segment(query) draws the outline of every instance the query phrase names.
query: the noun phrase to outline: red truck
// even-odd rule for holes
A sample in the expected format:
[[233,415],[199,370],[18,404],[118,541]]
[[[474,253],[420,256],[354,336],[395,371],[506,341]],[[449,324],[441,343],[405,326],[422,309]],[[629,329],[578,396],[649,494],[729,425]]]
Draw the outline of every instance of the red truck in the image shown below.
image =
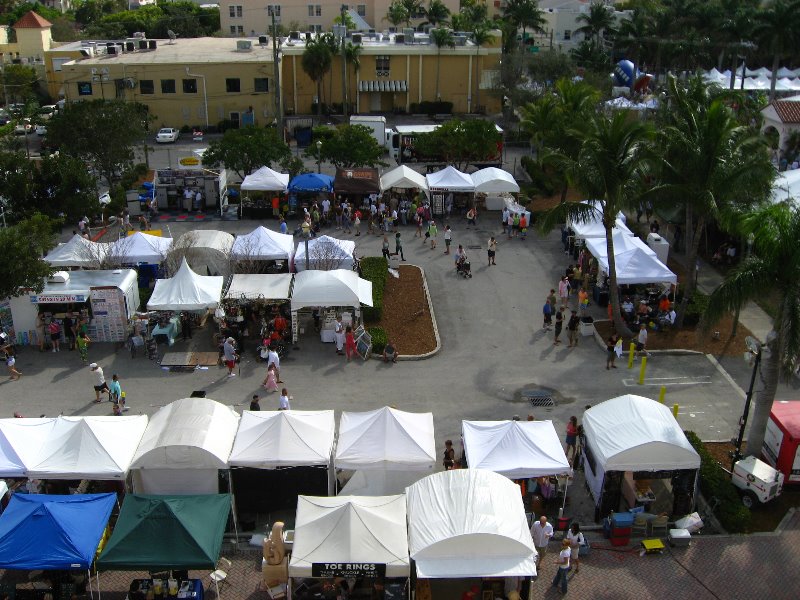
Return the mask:
[[784,474],[784,484],[789,485],[800,483],[800,401],[774,401],[768,423],[762,448],[762,455],[765,461]]

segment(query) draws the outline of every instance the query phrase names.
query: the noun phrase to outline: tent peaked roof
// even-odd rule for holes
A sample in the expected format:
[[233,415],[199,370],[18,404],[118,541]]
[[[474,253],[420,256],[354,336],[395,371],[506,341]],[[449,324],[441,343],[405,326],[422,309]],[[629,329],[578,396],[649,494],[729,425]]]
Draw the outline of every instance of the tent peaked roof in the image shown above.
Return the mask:
[[495,193],[501,193],[505,192],[512,193],[520,192],[520,188],[511,174],[504,170],[494,167],[488,167],[471,174],[476,192]]
[[229,460],[229,465],[262,468],[271,468],[312,465],[329,465],[334,439],[335,423],[333,410],[311,411],[289,411],[243,411],[241,419]]
[[288,188],[289,192],[329,192],[333,190],[333,177],[325,174],[311,173],[305,173],[296,176],[290,182]]
[[584,413],[583,423],[588,444],[597,460],[605,471],[649,471],[687,469],[697,469],[700,465],[700,457],[689,442],[668,407],[651,399],[634,395],[623,395],[595,405]]
[[430,191],[452,191],[473,192],[475,189],[475,185],[470,175],[457,170],[452,166],[448,166],[443,169],[434,173],[428,174],[426,177]]
[[431,475],[408,487],[406,492],[409,520],[409,543],[411,556],[415,561],[418,577],[437,578],[526,576],[536,576],[535,558],[536,553],[526,519],[519,487],[507,478],[489,471],[471,468],[446,471]]
[[300,271],[295,277],[291,301],[293,310],[311,306],[359,306],[363,304],[367,306],[373,306],[372,282],[359,277],[357,273],[343,268],[330,271]]
[[75,234],[70,240],[65,243],[58,246],[48,253],[44,260],[54,266],[91,267],[99,267],[101,262],[105,259],[108,254],[111,244],[107,243],[93,242],[84,238],[80,234]]
[[473,468],[489,470],[513,479],[528,478],[569,473],[571,468],[561,445],[559,438],[551,421],[462,421],[462,428],[468,464]]
[[294,241],[293,236],[272,231],[262,226],[258,226],[252,232],[236,237],[232,247],[233,258],[251,260],[288,260],[294,252]]
[[75,495],[41,495],[15,494],[0,519],[0,569],[33,569],[54,570],[86,569],[90,566],[116,500],[116,494],[103,494]]
[[109,256],[126,264],[143,263],[159,264],[163,261],[172,246],[173,239],[157,236],[141,232],[137,232],[132,235],[119,240],[110,245]]
[[27,476],[28,469],[40,460],[42,447],[49,438],[56,422],[55,418],[6,418],[0,420],[0,477],[22,477]]
[[224,277],[220,276],[201,276],[194,272],[189,266],[184,257],[179,269],[173,278],[156,280],[155,288],[147,305],[150,310],[197,310],[216,307],[219,303],[222,293]]
[[622,284],[647,283],[659,283],[664,282],[677,283],[677,276],[656,257],[639,248],[635,248],[616,255],[616,267],[617,281]]
[[148,418],[144,415],[119,417],[107,416],[73,417],[58,417],[49,437],[43,444],[39,461],[28,469],[28,477],[57,479],[124,479],[128,471],[132,460],[147,425]]
[[155,469],[223,469],[227,467],[227,462],[239,422],[239,415],[230,407],[207,398],[186,398],[174,402],[158,410],[151,418],[130,468]]
[[409,565],[405,499],[403,495],[367,497],[348,496],[330,497],[313,497],[300,495],[298,499],[294,544],[289,568],[290,576],[310,576],[312,564],[323,562],[363,562],[385,564],[387,577],[408,577]]
[[[308,240],[308,249],[310,268],[324,270],[347,270],[352,268],[355,249],[355,242],[351,240],[344,240],[324,235]],[[294,255],[294,264],[297,271],[305,271],[306,244],[300,241]]]
[[376,410],[365,412],[343,412],[341,416],[335,464],[337,468],[363,470],[385,469],[390,470],[428,470],[433,468],[436,459],[433,418],[432,413],[411,413],[388,407],[384,407]]
[[127,494],[114,531],[97,562],[98,570],[135,570],[188,569],[214,568],[219,557],[222,540],[230,510],[231,499],[229,494],[162,496]]
[[278,173],[265,165],[254,172],[246,176],[241,185],[241,190],[283,191],[287,190],[290,178],[289,174]]
[[412,169],[406,165],[401,165],[383,174],[381,178],[381,187],[385,190],[392,188],[413,189],[417,188],[423,190],[428,190],[428,184],[425,176]]

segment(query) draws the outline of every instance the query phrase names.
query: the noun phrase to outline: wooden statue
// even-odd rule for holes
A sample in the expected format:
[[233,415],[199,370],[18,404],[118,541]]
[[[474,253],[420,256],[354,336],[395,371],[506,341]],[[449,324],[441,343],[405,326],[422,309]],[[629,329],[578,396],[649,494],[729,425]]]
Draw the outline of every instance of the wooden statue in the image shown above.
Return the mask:
[[285,556],[285,548],[283,538],[284,522],[277,521],[273,524],[270,535],[264,542],[264,557],[269,565],[281,565]]

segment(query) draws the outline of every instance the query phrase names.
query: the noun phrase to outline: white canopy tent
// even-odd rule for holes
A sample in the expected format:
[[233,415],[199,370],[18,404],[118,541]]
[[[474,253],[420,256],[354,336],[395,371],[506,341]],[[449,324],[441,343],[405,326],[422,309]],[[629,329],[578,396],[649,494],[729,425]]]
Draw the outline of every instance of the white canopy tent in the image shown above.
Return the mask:
[[149,310],[201,310],[218,306],[222,293],[222,288],[224,280],[223,276],[202,276],[192,271],[184,258],[178,271],[173,278],[156,280],[155,286],[147,306]]
[[256,299],[260,298],[270,300],[288,300],[291,296],[293,274],[284,273],[282,274],[233,274],[230,285],[225,297],[227,299]]
[[252,232],[237,237],[233,243],[231,254],[232,258],[238,260],[289,260],[294,252],[294,236],[272,231],[262,226],[258,226]]
[[410,553],[416,564],[417,578],[453,578],[535,576],[537,555],[529,529],[519,487],[507,478],[489,471],[476,469],[458,469],[433,474],[408,487],[406,493],[409,521],[409,541]]
[[239,416],[234,409],[213,400],[204,398],[184,398],[162,407],[151,418],[131,465],[134,474],[133,486],[136,493],[163,494],[202,494],[219,493],[218,470],[227,468],[229,457],[239,423]]
[[[602,222],[603,201],[585,200],[580,203],[594,207],[594,213],[593,217],[583,222],[579,222],[571,219],[568,223],[575,233],[575,237],[579,239],[605,238],[605,229]],[[625,215],[619,211],[615,220],[614,230],[618,230],[630,236],[635,235],[627,226],[625,222]]]
[[312,566],[316,563],[362,563],[386,565],[386,578],[407,578],[410,574],[406,520],[406,501],[404,495],[367,497],[346,496],[330,497],[317,497],[300,495],[298,499],[293,547],[289,567],[289,578],[312,577]]
[[419,189],[424,191],[428,191],[428,184],[425,176],[412,169],[406,165],[400,165],[381,176],[380,181],[382,189],[387,190],[392,188],[409,189]]
[[277,172],[266,166],[263,166],[254,172],[246,176],[241,184],[241,190],[246,191],[287,191],[290,175]]
[[700,468],[700,457],[691,445],[668,407],[651,399],[635,395],[623,395],[595,405],[584,413],[583,422],[587,448],[587,457],[591,454],[592,460],[585,460],[585,471],[587,483],[599,505],[606,471],[652,472],[657,471],[691,470]]
[[459,171],[452,166],[448,166],[441,170],[427,175],[426,176],[429,191],[434,192],[441,192],[445,191],[458,192],[475,192],[475,185],[470,175]]
[[49,435],[42,442],[40,453],[35,463],[28,468],[27,477],[42,479],[61,479],[124,480],[149,421],[146,415],[132,416],[112,416],[58,417]]
[[[343,240],[324,235],[308,240],[309,269],[314,270],[331,270],[335,269],[352,270],[354,262],[355,242],[351,240]],[[298,245],[294,255],[294,267],[297,272],[306,270],[306,245],[303,240]]]
[[[621,230],[615,229],[612,234],[612,239],[614,247],[615,255],[635,249],[640,249],[644,252],[656,257],[656,252],[651,249],[644,241],[634,235],[628,235]],[[607,262],[607,248],[605,236],[601,237],[586,238],[586,247],[598,260]]]
[[[645,243],[637,237],[627,235],[620,231],[614,231],[613,237],[617,283],[624,284],[668,283],[677,284],[677,276],[665,265],[658,259],[656,253]],[[605,238],[590,238],[586,240],[586,248],[597,258],[600,271],[607,274],[609,270],[606,242]]]
[[173,245],[173,238],[155,236],[141,232],[137,232],[111,244],[109,251],[109,258],[122,264],[136,264],[140,263],[155,264],[161,264]]
[[107,243],[93,242],[76,233],[69,241],[58,246],[45,256],[44,260],[53,266],[66,267],[99,268],[108,255],[111,244]]
[[571,473],[571,468],[554,427],[552,421],[471,421],[463,420],[462,425],[464,447],[470,468],[489,470],[512,479],[524,479]]
[[772,188],[772,201],[776,203],[787,200],[792,199],[796,202],[800,199],[800,168],[779,173],[774,182]]
[[192,269],[199,274],[216,275],[228,275],[231,270],[230,260],[232,247],[234,243],[234,239],[232,235],[226,232],[215,230],[192,230],[181,235],[175,242],[175,247],[180,249],[184,258]]
[[335,459],[335,468],[358,470],[432,470],[436,461],[433,419],[432,413],[411,413],[387,407],[364,412],[343,412],[340,418],[339,433]]
[[504,170],[494,167],[489,167],[477,171],[471,174],[475,192],[487,193],[518,193],[521,189],[511,174]]
[[406,488],[427,475],[425,471],[363,471],[359,470],[354,473],[337,494],[341,496],[374,496],[402,494]]
[[8,477],[19,478],[27,476],[28,469],[40,460],[42,448],[50,436],[56,422],[56,418],[2,418],[0,422],[0,477]]

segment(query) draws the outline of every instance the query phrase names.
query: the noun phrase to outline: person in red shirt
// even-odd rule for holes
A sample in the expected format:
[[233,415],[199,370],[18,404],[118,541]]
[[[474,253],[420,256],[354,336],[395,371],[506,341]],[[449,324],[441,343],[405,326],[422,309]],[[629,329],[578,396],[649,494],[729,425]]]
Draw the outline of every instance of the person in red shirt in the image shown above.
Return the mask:
[[347,326],[345,336],[345,351],[347,358],[348,363],[353,356],[357,356],[356,345],[352,328],[351,326]]

